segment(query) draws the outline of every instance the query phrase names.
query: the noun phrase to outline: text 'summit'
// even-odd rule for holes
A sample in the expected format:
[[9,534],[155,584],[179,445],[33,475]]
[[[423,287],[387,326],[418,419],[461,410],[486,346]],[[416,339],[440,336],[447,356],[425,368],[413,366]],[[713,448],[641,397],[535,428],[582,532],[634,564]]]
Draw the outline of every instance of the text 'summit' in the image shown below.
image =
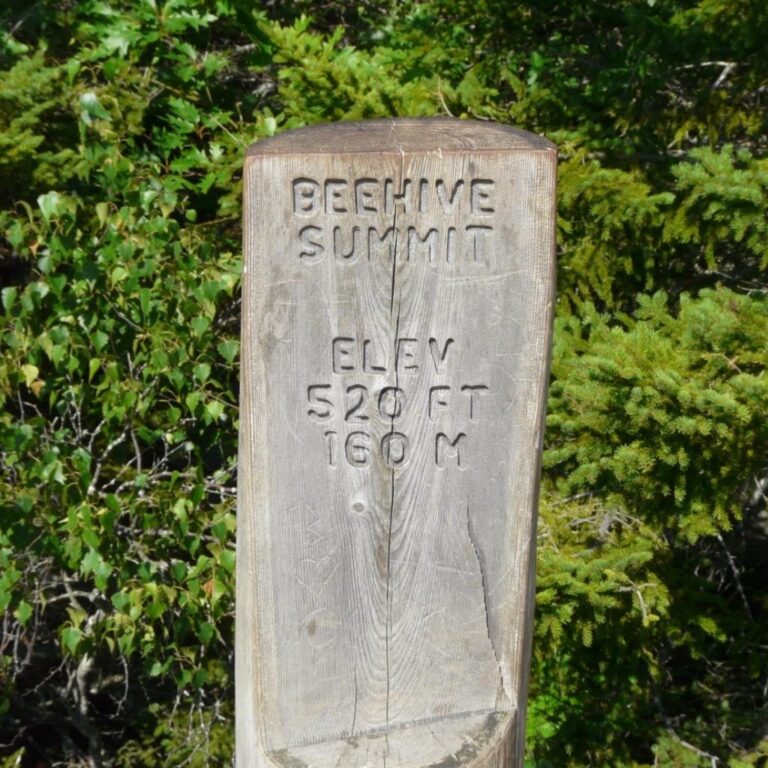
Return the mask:
[[353,264],[361,261],[418,262],[487,266],[490,256],[489,240],[493,233],[495,181],[485,178],[462,178],[451,181],[407,178],[398,183],[392,178],[377,179],[368,177],[353,179],[330,178],[321,180],[304,177],[293,179],[291,187],[291,203],[296,235],[295,255],[305,264],[315,264],[329,259],[342,264]]

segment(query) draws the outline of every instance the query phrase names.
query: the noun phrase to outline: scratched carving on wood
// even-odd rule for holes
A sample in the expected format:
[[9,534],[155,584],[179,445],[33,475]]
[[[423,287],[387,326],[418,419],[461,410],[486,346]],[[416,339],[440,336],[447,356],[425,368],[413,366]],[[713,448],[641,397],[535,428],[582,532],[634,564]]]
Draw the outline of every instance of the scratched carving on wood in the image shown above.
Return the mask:
[[454,120],[397,120],[327,126],[296,131],[252,146],[246,163],[237,630],[237,766],[279,765],[351,768],[520,765],[531,626],[535,517],[553,294],[555,149],[534,135],[494,125]]

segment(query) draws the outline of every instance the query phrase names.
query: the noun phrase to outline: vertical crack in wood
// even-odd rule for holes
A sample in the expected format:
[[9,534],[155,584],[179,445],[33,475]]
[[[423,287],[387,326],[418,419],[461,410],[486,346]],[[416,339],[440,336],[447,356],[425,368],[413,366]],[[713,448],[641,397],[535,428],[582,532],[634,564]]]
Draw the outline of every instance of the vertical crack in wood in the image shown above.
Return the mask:
[[469,500],[468,499],[466,511],[467,530],[470,542],[472,545],[479,569],[483,596],[483,607],[488,638],[498,669],[499,679],[496,704],[497,708],[504,700],[509,698],[506,693],[504,682],[503,668],[493,639],[490,624],[490,619],[488,599],[488,584],[482,557],[476,541],[471,521],[470,508]]
[[[388,735],[389,729],[390,681],[390,663],[389,648],[392,625],[392,590],[391,567],[391,556],[395,498],[395,468],[390,467],[390,502],[388,526],[386,589],[385,651],[386,659],[386,688],[385,721],[386,725],[385,738],[388,751],[389,747]],[[398,352],[397,337],[399,332],[400,316],[400,304],[398,300],[398,311],[395,323],[395,352],[394,356],[395,384],[396,392],[399,385],[398,364]],[[394,434],[395,409],[393,409],[390,426],[390,435]]]
[[[385,721],[385,741],[387,753],[389,750],[390,696],[391,675],[390,670],[390,645],[392,622],[392,597],[391,556],[395,495],[395,468],[390,467],[390,503],[387,540],[386,599],[385,632],[385,658],[386,680]],[[393,195],[393,260],[390,292],[390,327],[394,308],[396,284],[398,244],[397,215],[397,206],[394,193]],[[399,385],[398,362],[398,338],[400,319],[401,303],[398,299],[397,315],[395,321],[394,337],[393,341],[394,349],[394,359],[395,393]],[[404,153],[400,148],[400,171],[396,189],[400,193],[404,172]],[[394,434],[395,408],[391,417],[390,435]],[[383,764],[386,766],[386,756]]]

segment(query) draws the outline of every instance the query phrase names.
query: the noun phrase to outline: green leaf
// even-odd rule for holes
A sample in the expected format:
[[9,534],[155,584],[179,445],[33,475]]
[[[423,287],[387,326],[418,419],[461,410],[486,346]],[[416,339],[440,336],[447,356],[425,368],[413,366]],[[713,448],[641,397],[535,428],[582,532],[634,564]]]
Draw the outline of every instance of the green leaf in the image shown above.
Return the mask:
[[95,205],[95,211],[99,222],[103,227],[109,219],[110,204],[106,202],[100,202]]
[[63,206],[63,198],[57,191],[52,191],[37,197],[37,202],[45,221],[48,222],[59,213]]
[[209,644],[215,633],[214,626],[207,622],[202,622],[197,629],[197,635],[201,642],[205,645]]
[[148,289],[144,288],[139,290],[139,300],[142,313],[145,320],[148,320],[150,311],[152,292]]
[[188,393],[185,397],[185,404],[190,412],[194,412],[196,409],[201,399],[201,393],[193,391]]
[[211,320],[207,317],[203,316],[199,316],[192,319],[190,325],[192,332],[195,337],[200,337],[207,331],[211,324]]
[[65,648],[71,655],[75,655],[82,639],[82,631],[75,627],[67,627],[62,630],[61,638]]
[[107,494],[105,498],[105,502],[107,506],[111,511],[117,515],[119,515],[122,513],[123,509],[117,497],[113,494]]
[[239,351],[239,342],[236,340],[228,340],[221,343],[216,347],[218,351],[229,365],[233,363]]
[[91,358],[89,362],[88,381],[91,382],[94,376],[101,366],[101,358]]
[[14,611],[14,615],[21,625],[25,626],[33,614],[33,609],[31,605],[22,599]]
[[[102,558],[95,549],[90,549],[81,561],[80,570],[83,575],[86,576],[95,571]],[[83,538],[90,540],[85,542],[92,547],[95,543],[98,547],[98,538],[92,530],[86,529],[83,533]]]
[[91,334],[91,341],[96,351],[101,351],[108,344],[109,338],[107,334],[100,330],[97,330]]
[[101,104],[96,93],[92,91],[88,91],[80,96],[81,118],[86,124],[90,125],[94,119],[98,119],[110,121],[111,117]]
[[234,571],[235,563],[235,554],[232,550],[224,549],[220,555],[220,561],[222,565],[227,571],[231,573]]
[[224,411],[224,406],[220,401],[215,400],[207,403],[206,406],[206,412],[210,417],[213,421],[220,419]]
[[39,370],[36,365],[29,364],[25,364],[20,367],[21,372],[24,376],[26,386],[30,388],[34,381],[38,378],[39,374]]
[[210,366],[206,363],[200,363],[194,367],[193,372],[196,379],[202,383],[208,379],[211,370]]
[[150,677],[157,677],[164,673],[164,666],[159,660],[155,660],[150,667],[149,672]]
[[129,596],[122,592],[116,592],[111,597],[111,601],[116,610],[123,612],[130,602]]
[[17,288],[14,286],[6,286],[0,291],[0,295],[2,298],[2,303],[5,310],[10,311],[16,301],[17,293]]

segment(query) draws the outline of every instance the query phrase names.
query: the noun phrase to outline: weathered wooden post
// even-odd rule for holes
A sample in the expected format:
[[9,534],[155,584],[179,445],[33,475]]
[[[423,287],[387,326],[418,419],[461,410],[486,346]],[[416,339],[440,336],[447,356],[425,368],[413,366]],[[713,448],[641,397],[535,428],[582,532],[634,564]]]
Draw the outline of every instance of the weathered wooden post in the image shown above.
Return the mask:
[[404,119],[338,124],[293,131],[251,147],[246,162],[236,659],[237,768],[425,768],[429,766],[521,767],[532,616],[536,510],[554,285],[556,151],[552,143],[525,132],[492,124],[450,119]]

